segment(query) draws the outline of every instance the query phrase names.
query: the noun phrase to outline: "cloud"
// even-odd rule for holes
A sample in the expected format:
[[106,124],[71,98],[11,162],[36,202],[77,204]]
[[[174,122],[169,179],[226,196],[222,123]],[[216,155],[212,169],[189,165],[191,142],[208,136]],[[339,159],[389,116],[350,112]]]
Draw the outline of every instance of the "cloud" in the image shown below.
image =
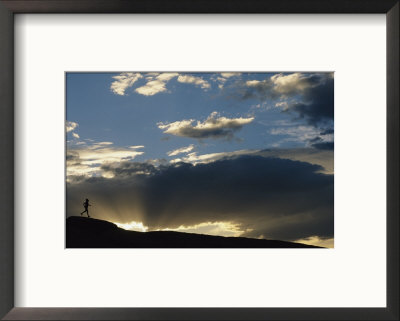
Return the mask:
[[283,109],[284,110],[288,110],[289,106],[288,102],[284,101],[282,102],[277,102],[275,105],[275,107],[278,107]]
[[198,121],[194,124],[195,120],[191,119],[187,120],[183,120],[165,124],[163,123],[158,123],[158,127],[163,130],[164,133],[182,137],[187,137],[199,139],[213,138],[214,139],[223,138],[228,140],[233,138],[233,134],[247,124],[251,123],[254,119],[254,117],[244,118],[233,118],[219,117],[218,112],[214,112],[203,122]]
[[269,98],[284,97],[301,94],[317,86],[321,83],[322,78],[320,74],[307,74],[297,73],[285,74],[279,73],[281,74],[276,74],[262,81],[258,80],[249,80],[245,82],[245,85],[255,90],[252,94],[248,92],[249,95],[257,95],[262,99]]
[[273,128],[270,130],[270,134],[273,135],[285,135],[290,136],[290,138],[285,140],[287,141],[306,142],[310,140],[315,138],[319,133],[320,131],[317,129],[311,126],[293,126],[289,127],[283,127]]
[[137,73],[122,73],[119,75],[112,78],[116,80],[111,84],[111,89],[115,94],[120,95],[125,95],[126,89],[131,87],[141,78],[145,77],[146,83],[142,86],[138,87],[133,91],[138,94],[146,96],[152,96],[157,94],[162,93],[168,92],[166,85],[172,79],[177,77],[177,81],[182,83],[186,83],[193,84],[202,88],[203,89],[207,89],[211,87],[207,81],[200,77],[190,75],[175,73],[147,73],[143,74]]
[[251,87],[258,87],[262,84],[267,84],[267,81],[266,80],[262,81],[256,80],[249,80],[245,82],[246,86]]
[[157,79],[158,80],[166,82],[172,79],[173,78],[177,77],[180,75],[177,73],[162,73],[160,74],[156,77]]
[[106,173],[105,177],[115,177],[113,176],[122,177],[129,177],[137,175],[148,175],[156,173],[157,170],[155,166],[149,162],[136,162],[124,161],[124,162],[104,164],[101,167],[102,172]]
[[334,148],[334,143],[332,142],[319,142],[321,143],[316,143],[312,144],[313,147],[318,149],[325,150],[333,150]]
[[300,101],[291,101],[286,111],[296,113],[299,118],[303,118],[310,124],[317,127],[322,124],[332,124],[334,116],[334,95],[333,78],[327,78],[325,82],[312,88],[304,93]]
[[196,153],[190,153],[184,157],[171,160],[170,163],[186,162],[194,165],[202,163],[204,164],[227,158],[237,157],[243,155],[257,156],[279,158],[310,163],[316,165],[321,166],[320,172],[326,174],[333,174],[334,170],[334,157],[333,150],[326,149],[304,148],[297,148],[283,149],[248,150],[240,150],[229,152],[224,152],[204,154],[199,155]]
[[253,154],[259,152],[256,150],[237,150],[239,151],[212,153],[199,155],[195,152],[191,153],[184,157],[172,160],[171,159],[171,163],[175,163],[182,162],[190,163],[194,165],[201,163],[208,163],[225,158],[234,156],[245,155]]
[[71,121],[67,121],[66,124],[66,131],[69,132],[73,131],[74,130],[79,126],[78,123]]
[[118,147],[105,147],[99,146],[101,147],[91,147],[84,149],[74,150],[79,153],[80,159],[87,164],[100,164],[106,162],[111,162],[120,161],[126,159],[133,159],[137,156],[142,154],[145,152],[133,151],[130,149]]
[[128,166],[128,162],[112,165],[113,174],[112,178],[96,177],[87,178],[76,182],[68,183],[67,204],[67,215],[75,215],[81,211],[81,199],[87,197],[96,205],[93,209],[93,213],[97,218],[120,222],[140,222],[151,230],[189,228],[204,224],[223,222],[236,226],[243,236],[254,237],[263,236],[270,239],[295,240],[317,237],[322,239],[333,238],[333,175],[321,174],[322,167],[304,162],[253,155],[245,155],[222,159],[210,163],[193,165],[185,163],[155,166],[143,162]]
[[[210,83],[206,80],[199,76],[191,75],[185,73],[181,74],[173,72],[160,73],[156,72],[144,73],[138,73],[126,72],[113,77],[114,80],[111,84],[110,88],[113,93],[118,95],[125,96],[127,88],[133,87],[138,80],[142,78],[146,80],[145,84],[134,89],[134,92],[141,95],[148,96],[153,96],[160,93],[168,93],[167,83],[176,77],[176,80],[181,83],[191,84],[199,87],[205,90],[210,89],[211,87]],[[211,79],[214,81],[218,81],[219,88],[222,89],[226,80],[232,77],[240,75],[240,73],[221,73],[219,78],[216,73]]]
[[283,112],[296,114],[298,118],[303,118],[311,125],[315,127],[333,122],[334,112],[334,82],[332,73],[293,73],[289,74],[276,74],[264,80],[247,80],[242,88],[235,88],[241,99],[258,99],[262,101],[274,101],[275,107],[281,108]]
[[194,145],[193,144],[189,145],[189,146],[176,149],[167,153],[168,156],[175,156],[179,154],[186,153],[188,153],[194,149]]
[[103,165],[109,163],[121,162],[134,159],[138,156],[144,154],[144,152],[130,149],[132,148],[114,147],[110,146],[113,142],[99,142],[83,146],[79,144],[74,147],[69,146],[67,149],[66,164],[67,162],[67,179],[72,179],[72,176],[85,176],[85,177],[106,175],[110,174],[100,168]]
[[315,165],[321,166],[320,172],[326,174],[333,175],[334,171],[334,157],[333,150],[320,150],[313,148],[293,148],[289,149],[267,149],[256,152],[255,155],[266,157],[274,157],[296,161],[305,162]]
[[229,78],[234,77],[241,75],[241,73],[237,73],[233,72],[231,73],[227,72],[225,73],[220,73],[220,76],[217,76],[217,74],[213,75],[210,79],[213,81],[218,83],[218,87],[221,91],[224,88],[225,84],[229,79]]
[[159,93],[164,92],[167,90],[164,82],[157,80],[147,82],[144,86],[136,88],[135,91],[136,93],[147,96],[151,96],[156,94]]
[[209,83],[205,80],[203,78],[190,75],[179,75],[179,76],[177,79],[178,82],[185,83],[193,84],[199,86],[203,89],[208,89],[211,87]]
[[112,77],[112,78],[116,80],[111,84],[110,88],[112,92],[118,95],[125,95],[125,92],[127,88],[132,87],[135,83],[137,81],[141,78],[144,77],[139,73],[134,73],[128,72],[126,73],[121,73],[120,75]]
[[278,98],[279,95],[273,91],[273,85],[270,79],[266,79],[262,81],[258,80],[248,80],[243,84],[245,84],[245,88],[237,92],[241,95],[241,99],[252,99],[256,98],[262,100],[260,101],[264,101],[268,99],[274,99]]
[[329,128],[330,129],[323,130],[320,134],[320,135],[324,135],[333,134],[334,133],[334,129],[333,128]]
[[72,135],[75,139],[79,139],[80,138],[79,134],[75,132],[76,128],[79,126],[77,122],[67,121],[66,124],[66,129],[67,133],[71,133]]
[[224,72],[226,73],[221,73],[221,76],[225,78],[229,78],[234,76],[238,76],[242,73],[232,72]]
[[155,76],[149,76],[147,77],[148,81],[144,86],[136,88],[135,91],[136,93],[147,96],[152,96],[159,93],[165,92],[167,91],[166,84],[168,81],[175,77],[179,76],[179,74],[177,73],[162,73]]
[[333,130],[328,129],[321,132],[319,129],[312,126],[292,126],[288,127],[283,127],[273,128],[269,131],[271,135],[284,135],[289,137],[282,139],[278,144],[291,141],[304,143],[308,146],[313,147],[318,149],[333,150]]
[[303,73],[293,73],[288,75],[284,74],[277,74],[271,77],[271,83],[272,81],[274,91],[281,94],[288,95],[298,94],[310,89],[318,85],[320,80],[318,76],[302,74]]

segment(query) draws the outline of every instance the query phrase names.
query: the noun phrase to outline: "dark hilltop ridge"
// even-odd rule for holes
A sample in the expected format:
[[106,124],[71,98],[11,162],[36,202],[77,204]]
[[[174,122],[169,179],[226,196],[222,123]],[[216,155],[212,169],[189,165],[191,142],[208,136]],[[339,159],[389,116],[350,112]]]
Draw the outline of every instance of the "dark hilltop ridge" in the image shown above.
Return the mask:
[[86,217],[71,216],[67,218],[66,227],[66,247],[69,248],[317,248],[319,247],[297,243],[274,240],[258,239],[239,237],[227,237],[169,231],[159,231],[145,232],[127,231],[110,222]]

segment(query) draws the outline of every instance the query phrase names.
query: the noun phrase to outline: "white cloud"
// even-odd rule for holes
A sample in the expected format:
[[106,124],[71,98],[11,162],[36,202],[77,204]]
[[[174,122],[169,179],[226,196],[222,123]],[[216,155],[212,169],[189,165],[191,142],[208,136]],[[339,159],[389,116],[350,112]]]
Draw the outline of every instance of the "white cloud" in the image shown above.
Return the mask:
[[146,78],[148,81],[144,86],[136,88],[135,91],[139,94],[147,96],[150,96],[167,91],[166,84],[167,82],[173,78],[178,76],[180,74],[176,73],[163,73],[156,75],[156,77],[152,76],[150,76]]
[[127,160],[133,160],[136,156],[144,154],[144,152],[139,152],[130,150],[123,148],[98,148],[96,149],[87,149],[79,151],[79,156],[82,161],[82,164],[87,165],[96,165],[96,164],[100,165],[104,163],[113,162],[119,162]]
[[178,82],[185,83],[193,84],[199,86],[203,89],[208,89],[211,87],[209,83],[205,80],[203,78],[190,75],[179,75],[178,79],[177,80]]
[[111,87],[110,86],[111,91],[118,95],[125,95],[125,90],[128,88],[133,86],[136,81],[143,77],[140,73],[121,73],[120,75],[112,77],[116,81],[112,82]]
[[189,146],[176,149],[167,153],[168,156],[175,156],[179,154],[188,153],[194,149],[194,145],[193,144],[189,145]]
[[265,96],[277,97],[286,98],[291,95],[295,94],[299,94],[303,93],[309,89],[320,85],[323,78],[308,74],[298,73],[293,73],[289,74],[276,74],[269,78],[262,80],[248,80],[244,83],[247,87],[251,87],[257,90],[261,94]]
[[195,165],[201,163],[209,163],[227,157],[231,157],[236,156],[253,154],[258,152],[258,150],[237,150],[239,151],[214,153],[199,155],[195,152],[189,154],[185,157],[179,158],[172,160],[171,159],[171,163],[184,162],[190,163]]
[[198,139],[211,138],[224,138],[228,139],[232,138],[234,132],[240,129],[245,125],[251,123],[254,119],[254,117],[244,118],[235,118],[219,117],[217,112],[213,112],[204,122],[197,121],[194,125],[192,124],[196,121],[192,119],[179,121],[165,124],[163,123],[158,123],[158,127],[163,130],[164,133],[177,136],[194,138]]
[[275,107],[280,108],[284,109],[282,110],[287,110],[289,109],[289,105],[287,101],[281,101],[283,102],[279,102],[275,104]]
[[67,132],[70,132],[74,130],[79,126],[78,123],[71,121],[67,121],[66,124],[66,128]]
[[144,152],[129,148],[119,147],[111,147],[112,142],[101,142],[86,146],[81,145],[74,147],[69,147],[67,150],[67,177],[72,175],[95,176],[99,176],[104,174],[101,170],[101,165],[108,163],[112,163],[126,161],[130,161],[134,159],[138,156],[144,154]]
[[309,76],[299,73],[291,73],[293,74],[285,75],[281,74],[277,74],[271,77],[271,80],[274,85],[274,90],[281,94],[288,94],[302,92],[307,89],[316,85],[316,84],[311,81]]
[[[169,81],[177,77],[177,82],[192,84],[200,87],[203,89],[207,89],[211,88],[210,83],[200,77],[190,75],[175,73],[155,73],[153,72],[144,74],[136,73],[122,73],[119,75],[112,78],[116,80],[111,85],[110,89],[117,95],[125,95],[126,89],[131,87],[141,78],[145,77],[146,82],[143,86],[137,87],[134,91],[138,94],[146,96],[152,96],[161,93],[169,92],[166,86]],[[231,77],[235,74],[229,73],[223,73],[227,77]],[[226,81],[226,78],[219,77],[219,81]]]
[[129,146],[129,148],[134,149],[140,149],[145,147],[142,145],[135,145],[133,146]]
[[161,74],[158,72],[150,72],[145,74],[146,80],[153,80],[154,78],[155,77]]
[[136,93],[147,96],[151,96],[156,94],[159,93],[164,92],[167,90],[164,82],[157,80],[147,82],[144,86],[136,88],[135,91]]
[[71,133],[72,135],[75,139],[79,139],[80,138],[79,134],[75,132],[75,129],[79,126],[78,123],[70,121],[67,121],[66,125],[66,129],[67,133]]
[[259,81],[260,80],[247,80],[245,84],[250,87],[256,86],[257,85],[263,82]]
[[157,79],[158,80],[167,82],[168,81],[175,77],[177,77],[180,75],[177,73],[162,73],[160,74],[156,77]]
[[237,73],[233,72],[231,73],[227,72],[229,73],[221,73],[221,76],[225,78],[229,78],[234,76],[238,76],[242,73]]

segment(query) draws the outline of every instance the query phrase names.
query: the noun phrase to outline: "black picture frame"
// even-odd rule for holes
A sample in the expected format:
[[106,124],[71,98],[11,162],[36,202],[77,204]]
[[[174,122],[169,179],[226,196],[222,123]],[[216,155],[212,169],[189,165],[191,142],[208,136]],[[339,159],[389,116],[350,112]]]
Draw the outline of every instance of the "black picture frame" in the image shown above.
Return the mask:
[[[3,0],[0,3],[0,195],[0,316],[6,320],[399,320],[399,125],[399,0],[165,0]],[[381,308],[149,308],[14,308],[14,146],[14,15],[20,13],[203,13],[208,14],[219,13],[386,13],[387,49],[387,308]]]

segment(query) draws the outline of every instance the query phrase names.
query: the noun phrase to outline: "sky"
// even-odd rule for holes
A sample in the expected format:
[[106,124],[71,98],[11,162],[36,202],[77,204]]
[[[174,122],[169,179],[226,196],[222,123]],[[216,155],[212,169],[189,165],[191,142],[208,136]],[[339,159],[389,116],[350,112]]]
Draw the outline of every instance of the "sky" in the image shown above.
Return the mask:
[[93,217],[114,222],[120,227],[137,231],[170,230],[217,235],[277,239],[333,247],[333,184],[334,84],[333,73],[173,73],[148,73],[123,72],[119,73],[66,73],[67,205],[67,216],[76,215],[83,211],[82,202],[87,197],[93,205],[90,210]]

